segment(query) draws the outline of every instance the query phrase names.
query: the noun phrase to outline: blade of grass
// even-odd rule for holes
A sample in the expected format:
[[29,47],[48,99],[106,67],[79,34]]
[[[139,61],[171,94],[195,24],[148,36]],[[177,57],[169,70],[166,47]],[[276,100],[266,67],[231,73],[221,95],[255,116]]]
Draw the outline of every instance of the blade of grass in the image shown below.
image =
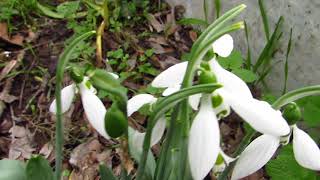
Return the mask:
[[193,18],[184,18],[180,20],[177,22],[177,23],[181,25],[197,25],[205,27],[209,26],[207,25],[209,24],[205,21],[201,19]]
[[289,55],[291,51],[292,38],[292,34],[293,30],[291,27],[290,32],[290,34],[288,43],[287,47],[286,58],[284,70],[284,77],[285,75],[284,85],[283,89],[282,94],[285,94],[287,90],[287,86],[288,74],[288,63]]
[[259,0],[259,6],[260,10],[263,23],[265,34],[267,42],[268,40],[269,42],[270,32],[269,27],[269,23],[265,8],[263,0]]
[[203,7],[205,19],[205,21],[208,25],[209,22],[208,21],[208,0],[203,0]]
[[251,52],[249,38],[249,29],[247,25],[246,21],[244,21],[245,35],[246,36],[247,50],[246,66],[246,69],[251,70]]
[[117,180],[117,179],[114,175],[111,169],[109,168],[104,164],[100,164],[99,167],[100,176],[101,180]]
[[266,64],[264,65],[268,64],[269,61],[270,63],[270,59],[277,45],[278,40],[281,33],[281,27],[283,23],[284,19],[281,15],[276,25],[275,29],[270,39],[265,46],[256,63],[253,68],[253,71],[256,72],[258,71],[261,65]]
[[219,18],[220,16],[221,7],[221,3],[220,0],[214,0],[216,13],[216,18]]

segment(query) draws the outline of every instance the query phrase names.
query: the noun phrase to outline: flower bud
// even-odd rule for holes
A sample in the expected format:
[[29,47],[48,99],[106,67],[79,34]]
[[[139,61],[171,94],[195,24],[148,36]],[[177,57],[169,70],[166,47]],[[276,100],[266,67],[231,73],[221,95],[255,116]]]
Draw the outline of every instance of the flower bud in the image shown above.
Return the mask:
[[199,77],[199,84],[203,84],[216,83],[217,81],[217,79],[214,73],[210,71],[205,71],[207,70],[203,71],[202,71]]
[[83,71],[78,68],[74,67],[72,67],[70,72],[70,76],[73,81],[77,83],[75,84],[78,84],[82,82],[84,78],[84,76]]
[[213,108],[216,108],[222,104],[223,100],[223,98],[218,94],[216,95],[214,95],[211,97],[212,105]]
[[128,124],[127,118],[125,114],[119,108],[117,104],[118,103],[113,103],[113,104],[109,110],[107,112],[105,118],[105,128],[109,136],[113,138],[116,138],[122,135],[126,132]]
[[282,114],[285,119],[287,120],[290,125],[294,124],[301,119],[302,115],[301,116],[301,111],[299,107],[296,103],[292,102],[290,103],[284,107]]

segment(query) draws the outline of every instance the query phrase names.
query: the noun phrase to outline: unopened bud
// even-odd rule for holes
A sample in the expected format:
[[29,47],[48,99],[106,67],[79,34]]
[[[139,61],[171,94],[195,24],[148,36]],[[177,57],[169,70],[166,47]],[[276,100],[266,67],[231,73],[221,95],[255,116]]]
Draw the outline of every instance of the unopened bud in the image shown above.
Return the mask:
[[301,119],[302,115],[301,116],[301,111],[299,107],[296,103],[292,102],[293,103],[290,103],[284,107],[283,112],[282,114],[285,119],[287,120],[290,125],[294,124]]
[[111,107],[107,112],[105,118],[105,128],[109,136],[113,138],[116,138],[122,135],[126,132],[128,124],[127,118],[125,114],[119,108],[116,102]]
[[217,81],[216,77],[214,73],[210,71],[205,71],[207,70],[203,71],[202,71],[199,77],[199,84],[205,84],[216,83]]

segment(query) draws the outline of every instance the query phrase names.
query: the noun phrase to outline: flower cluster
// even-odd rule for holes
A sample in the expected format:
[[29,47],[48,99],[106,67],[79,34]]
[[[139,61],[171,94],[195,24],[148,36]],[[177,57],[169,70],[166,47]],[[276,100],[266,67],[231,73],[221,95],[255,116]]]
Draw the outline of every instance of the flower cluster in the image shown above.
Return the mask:
[[[287,122],[283,117],[281,112],[272,108],[267,102],[258,100],[253,97],[247,84],[234,74],[226,70],[220,66],[215,57],[209,61],[204,61],[198,68],[198,83],[218,83],[223,86],[210,94],[197,94],[189,97],[189,103],[191,108],[197,113],[192,123],[189,134],[188,155],[189,162],[192,175],[195,180],[199,180],[204,179],[211,169],[218,171],[222,171],[226,165],[236,160],[236,162],[231,179],[239,179],[248,176],[263,167],[272,157],[280,145],[288,143],[292,134],[294,155],[297,161],[301,166],[314,170],[320,170],[320,151],[317,145],[308,134],[298,128],[296,124],[289,126]],[[86,77],[81,83],[76,84],[72,84],[62,89],[62,113],[66,112],[70,107],[77,91],[80,93],[82,102],[86,116],[93,127],[104,137],[108,139],[110,138],[105,129],[105,118],[107,111],[100,99],[95,95],[96,91],[90,82],[90,78]],[[235,112],[253,128],[257,131],[262,134],[248,145],[238,158],[234,158],[228,157],[221,149],[219,120],[229,115],[231,109]],[[169,68],[158,75],[153,81],[151,85],[158,88],[165,88],[162,95],[168,96],[175,92],[179,91],[188,66],[188,62],[182,62]],[[128,101],[127,108],[128,117],[145,105],[154,103],[158,100],[154,96],[147,94],[140,94],[135,96]],[[233,38],[228,34],[223,36],[213,43],[213,50],[217,56],[228,57],[233,49]],[[151,137],[151,146],[159,142],[165,130],[166,122],[164,114],[157,122],[153,129]],[[137,131],[129,127],[129,138],[132,138],[135,148],[142,153],[142,147],[145,134]],[[56,113],[56,103],[54,100],[50,107],[51,112]]]
[[[253,97],[246,83],[234,74],[221,67],[215,58],[208,62],[209,66],[206,70],[211,71],[216,77],[217,82],[224,86],[211,94],[199,94],[191,96],[189,99],[190,106],[195,110],[199,110],[193,121],[190,131],[188,149],[190,167],[194,180],[202,180],[214,166],[214,170],[222,171],[216,166],[222,164],[216,160],[223,156],[226,165],[235,159],[228,157],[221,151],[220,144],[220,137],[218,120],[228,115],[231,108],[244,120],[257,131],[263,134],[250,144],[239,157],[237,161],[232,175],[232,179],[239,179],[248,176],[263,167],[271,158],[279,146],[282,138],[290,136],[291,129],[293,129],[293,144],[295,156],[299,164],[307,168],[315,170],[319,170],[320,160],[320,152],[315,142],[305,133],[296,126],[289,126],[279,110],[275,110],[267,102],[258,100]],[[157,76],[152,83],[153,87],[166,88],[163,93],[163,97],[169,95],[179,90],[185,73],[187,68],[188,62],[182,62],[169,68]],[[225,57],[229,56],[233,48],[233,40],[231,36],[227,34],[218,39],[213,45],[214,52],[219,56]],[[201,74],[206,72],[202,71],[199,74],[199,83],[201,80]]]

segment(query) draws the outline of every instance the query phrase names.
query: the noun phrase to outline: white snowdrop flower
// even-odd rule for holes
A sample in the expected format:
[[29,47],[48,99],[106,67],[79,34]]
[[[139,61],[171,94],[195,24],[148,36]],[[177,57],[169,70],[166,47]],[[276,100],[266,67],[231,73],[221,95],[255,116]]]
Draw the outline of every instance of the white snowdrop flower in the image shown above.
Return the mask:
[[192,175],[195,180],[199,180],[203,179],[214,165],[218,156],[220,148],[220,134],[219,125],[214,112],[212,106],[210,98],[206,97],[202,97],[201,102],[200,109],[193,122],[190,131],[189,141],[188,148],[188,153],[190,168]]
[[257,138],[249,144],[239,157],[233,170],[231,180],[235,180],[240,179],[249,175],[255,172],[264,166],[272,157],[279,146],[281,140],[277,137],[269,135],[261,135],[261,136]]
[[309,135],[295,125],[293,127],[293,149],[295,158],[300,165],[304,167],[312,170],[319,171],[320,169],[320,151],[318,146]]
[[[200,109],[191,126],[189,141],[189,158],[191,170],[194,179],[202,179],[207,175],[214,165],[220,148],[218,142],[220,142],[219,128],[217,120],[228,115],[230,111],[230,107],[257,131],[275,136],[284,136],[290,133],[290,129],[287,123],[283,118],[280,112],[275,110],[266,102],[254,99],[248,86],[237,76],[221,67],[215,59],[209,61],[210,68],[217,78],[217,82],[224,86],[207,96],[205,101],[201,94],[194,95],[189,97],[189,103],[194,110],[198,110],[199,103],[202,98],[200,108]],[[180,88],[187,66],[187,62],[185,62],[174,65],[158,75],[152,83],[152,86],[166,88],[175,88],[174,92]],[[231,53],[233,45],[229,47],[231,38],[227,36],[220,39],[214,44],[215,52],[221,56],[225,56]],[[210,101],[217,97],[222,97],[219,101]],[[226,47],[225,52],[220,51],[222,47]],[[229,42],[222,42],[225,40]]]
[[[250,143],[246,149],[241,153],[239,158],[234,168],[232,175],[232,180],[240,179],[250,175],[258,170],[264,166],[272,157],[281,143],[280,141],[284,138],[265,134],[260,136]],[[301,166],[312,170],[319,171],[320,169],[320,151],[316,143],[312,139],[309,135],[300,129],[295,125],[292,126],[293,142],[292,140],[294,156],[296,160]],[[290,138],[291,133],[285,139]]]
[[[130,99],[128,101],[127,105],[128,117],[132,115],[133,113],[137,111],[142,107],[147,104],[151,104],[157,101],[157,98],[149,94],[139,94],[135,96],[134,96]],[[152,146],[158,143],[161,139],[164,133],[166,125],[166,120],[164,116],[159,119],[158,120],[156,124],[154,125],[151,137],[151,146]],[[129,131],[130,135],[129,138],[132,138],[135,143],[134,144],[134,145],[138,151],[142,152],[143,143],[145,135],[145,133],[142,133],[129,127]]]
[[[61,90],[61,105],[62,113],[64,113],[70,109],[72,103],[78,88],[80,94],[83,107],[87,118],[92,127],[97,130],[97,132],[105,138],[110,140],[110,136],[107,133],[105,129],[105,116],[107,111],[104,105],[100,99],[96,95],[96,91],[94,87],[90,84],[89,79],[88,77],[84,77],[83,81],[77,85],[74,83],[68,86],[67,86]],[[56,114],[56,100],[54,100],[51,104],[49,110],[51,112],[55,114]],[[115,74],[111,73],[114,77],[118,77]]]
[[224,35],[218,39],[212,44],[213,50],[216,53],[220,56],[223,57],[228,57],[231,53],[233,49],[234,45],[233,43],[233,39],[231,35],[227,34]]

